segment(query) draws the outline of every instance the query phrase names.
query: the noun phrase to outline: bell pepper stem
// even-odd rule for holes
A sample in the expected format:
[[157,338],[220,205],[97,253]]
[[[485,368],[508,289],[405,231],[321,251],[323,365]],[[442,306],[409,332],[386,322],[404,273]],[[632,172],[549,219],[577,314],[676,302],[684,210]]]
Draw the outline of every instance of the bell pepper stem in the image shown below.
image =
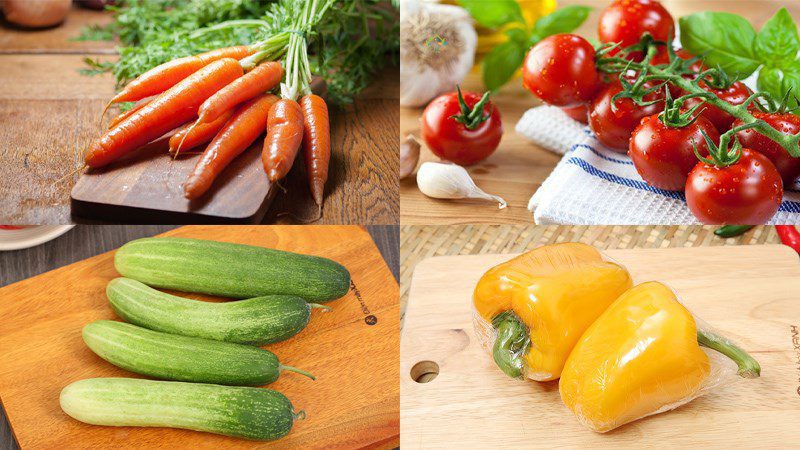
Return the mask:
[[744,350],[723,337],[711,332],[698,330],[697,335],[699,344],[723,354],[735,362],[738,367],[738,375],[744,378],[759,378],[761,369],[759,363]]
[[524,355],[527,354],[530,344],[530,339],[528,331],[524,324],[520,320],[517,315],[509,311],[500,314],[493,319],[492,323],[497,332],[493,348],[493,358],[498,367],[507,375],[512,378],[519,379],[523,379]]

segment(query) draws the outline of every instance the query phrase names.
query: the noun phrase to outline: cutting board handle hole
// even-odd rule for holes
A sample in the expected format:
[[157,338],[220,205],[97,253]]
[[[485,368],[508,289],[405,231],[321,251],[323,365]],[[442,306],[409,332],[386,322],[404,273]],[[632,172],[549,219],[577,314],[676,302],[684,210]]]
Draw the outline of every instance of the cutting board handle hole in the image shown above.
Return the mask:
[[418,383],[428,383],[437,377],[439,373],[439,366],[436,362],[430,361],[420,361],[411,368],[410,375],[413,380]]

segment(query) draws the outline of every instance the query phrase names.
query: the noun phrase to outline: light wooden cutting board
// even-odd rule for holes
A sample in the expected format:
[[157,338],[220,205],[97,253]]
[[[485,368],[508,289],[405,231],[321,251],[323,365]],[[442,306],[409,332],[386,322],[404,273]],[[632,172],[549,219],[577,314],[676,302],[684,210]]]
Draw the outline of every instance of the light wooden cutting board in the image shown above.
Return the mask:
[[[678,409],[640,420],[603,435],[584,429],[560,400],[557,381],[545,383],[512,381],[497,369],[488,353],[479,345],[472,328],[471,293],[479,277],[488,269],[513,255],[452,256],[431,258],[416,265],[401,340],[401,447],[405,449],[457,447],[480,448],[640,448],[644,446],[707,448],[795,448],[800,440],[800,267],[797,254],[783,246],[734,246],[666,249],[607,251],[608,255],[628,268],[636,283],[658,279],[675,289],[687,307],[710,325],[742,345],[762,364],[762,377],[754,380],[738,379]],[[438,364],[438,377],[426,383],[414,382],[411,369],[424,360]],[[435,370],[429,362],[414,369],[414,376]]]
[[84,424],[68,417],[59,407],[59,393],[64,386],[76,380],[93,377],[137,376],[109,364],[92,353],[81,340],[81,328],[92,320],[116,318],[105,297],[106,282],[117,276],[111,251],[0,289],[0,398],[22,449],[63,448],[348,448],[396,446],[399,439],[398,383],[399,333],[398,286],[366,230],[355,226],[210,227],[196,226],[177,229],[164,235],[200,238],[262,246],[328,257],[341,263],[350,270],[354,286],[344,298],[328,303],[334,310],[329,313],[314,311],[308,328],[290,340],[267,347],[287,364],[305,369],[317,376],[317,382],[286,372],[269,387],[285,393],[295,407],[306,411],[307,419],[297,422],[289,435],[273,445],[198,432],[160,428],[104,427]]

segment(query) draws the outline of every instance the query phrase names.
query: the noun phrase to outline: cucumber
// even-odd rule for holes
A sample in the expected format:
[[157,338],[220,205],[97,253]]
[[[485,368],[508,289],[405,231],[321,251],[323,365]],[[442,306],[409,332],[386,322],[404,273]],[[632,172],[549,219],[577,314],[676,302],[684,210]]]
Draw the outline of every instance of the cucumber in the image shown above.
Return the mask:
[[112,426],[170,427],[201,431],[256,440],[276,440],[288,434],[295,420],[306,415],[301,412],[295,415],[291,402],[282,394],[273,390],[249,387],[236,387],[190,383],[121,378],[91,378],[77,381],[65,387],[60,393],[60,404],[63,411],[74,419],[88,424]]
[[227,385],[256,386],[273,383],[283,369],[297,372],[313,378],[310,374],[295,368],[281,365],[274,353],[263,349],[246,345],[168,334],[150,330],[126,323],[106,320],[101,320],[87,324],[83,329],[83,338],[88,347],[100,357],[117,366],[133,372],[161,379]]
[[324,302],[344,296],[349,290],[350,274],[343,266],[329,259],[252,246],[204,240],[180,238],[145,238],[128,242],[115,253],[115,267],[121,275],[155,287],[235,298],[250,298],[276,294],[298,296],[310,302]]
[[126,278],[116,278],[107,285],[106,293],[114,311],[127,322],[153,330],[174,334],[247,344],[263,345],[285,340],[300,332],[308,323],[312,307],[330,308],[308,303],[300,297],[276,295],[221,303],[212,303],[187,299],[160,292],[138,281]]

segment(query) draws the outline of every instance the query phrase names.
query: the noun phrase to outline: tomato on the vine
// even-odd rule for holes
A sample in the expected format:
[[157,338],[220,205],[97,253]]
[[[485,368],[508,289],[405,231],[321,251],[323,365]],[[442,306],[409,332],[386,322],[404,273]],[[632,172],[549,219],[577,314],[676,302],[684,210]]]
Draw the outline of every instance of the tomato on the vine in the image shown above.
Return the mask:
[[643,118],[660,112],[664,106],[663,100],[658,99],[664,96],[659,92],[651,93],[644,97],[645,101],[660,100],[654,104],[643,106],[637,105],[631,98],[620,98],[615,103],[615,108],[612,108],[611,101],[616,94],[622,91],[622,87],[618,79],[604,87],[593,100],[589,108],[589,125],[599,141],[608,147],[623,154],[628,150],[628,145],[632,132]]
[[584,124],[588,124],[588,106],[584,104],[578,106],[561,108],[562,111],[569,117],[574,120]]
[[698,161],[694,151],[695,146],[701,155],[708,155],[708,146],[702,134],[704,131],[714,143],[719,140],[719,135],[715,127],[704,118],[699,117],[692,123],[684,127],[673,127],[665,125],[657,114],[643,119],[632,135],[628,152],[639,174],[649,185],[666,190],[684,190],[688,174],[694,168]]
[[702,222],[708,224],[729,224],[754,225],[766,223],[778,210],[783,194],[783,185],[778,171],[768,158],[760,153],[743,147],[739,160],[733,164],[723,167],[700,161],[690,173],[685,186],[687,204],[692,213]]
[[557,106],[566,107],[576,106],[589,102],[601,85],[601,77],[595,66],[595,48],[583,38],[572,34],[558,34],[547,37],[535,45],[526,56],[523,66],[523,86],[546,103]]
[[598,25],[598,33],[600,41],[604,43],[619,43],[622,48],[638,43],[645,32],[650,33],[654,39],[668,43],[675,34],[674,19],[664,7],[656,0],[616,0],[601,13]]
[[[800,158],[793,157],[779,144],[764,136],[754,129],[747,129],[738,132],[737,136],[744,147],[749,148],[763,154],[773,163],[780,174],[785,186],[791,186],[800,174]],[[769,125],[782,133],[794,135],[800,132],[800,117],[790,113],[774,113],[752,112],[754,117],[764,121]],[[743,124],[739,119],[733,124],[734,128]]]
[[[735,106],[744,103],[753,92],[745,85],[740,81],[735,82],[727,89],[714,89],[708,86],[702,79],[698,84],[699,87],[714,94],[722,100]],[[721,133],[728,131],[736,118],[716,107],[706,103],[702,108],[701,116],[709,120],[717,129]],[[702,102],[700,98],[691,98],[684,102],[684,106],[688,109]]]
[[436,98],[426,107],[421,118],[421,135],[427,145],[434,154],[440,158],[461,165],[471,165],[485,159],[495,151],[501,141],[503,130],[500,112],[488,98],[488,92],[482,96],[471,92],[462,92],[459,88],[458,92],[447,93]]

